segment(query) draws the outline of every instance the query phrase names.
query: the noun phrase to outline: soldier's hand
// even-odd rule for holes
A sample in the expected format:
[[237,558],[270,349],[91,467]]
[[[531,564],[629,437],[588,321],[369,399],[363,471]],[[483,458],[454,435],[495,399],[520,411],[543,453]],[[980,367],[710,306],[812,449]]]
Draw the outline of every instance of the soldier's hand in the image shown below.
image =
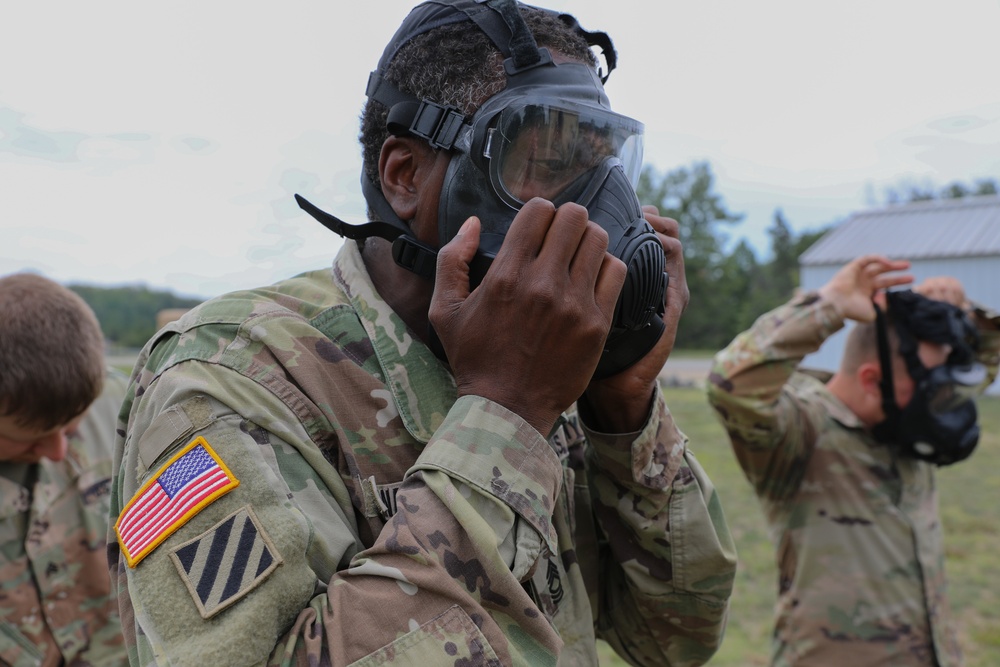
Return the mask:
[[914,287],[914,291],[928,298],[946,302],[966,310],[970,310],[970,305],[966,297],[963,285],[958,279],[951,276],[935,276],[926,279]]
[[682,246],[679,236],[679,225],[676,220],[661,216],[655,206],[643,206],[644,216],[656,232],[664,251],[666,262],[665,268],[669,277],[664,318],[665,328],[657,344],[636,364],[613,376],[592,382],[587,389],[587,401],[599,422],[598,427],[605,431],[619,433],[632,432],[640,428],[648,414],[651,397],[657,386],[657,378],[673,349],[680,319],[689,302],[690,294],[686,279]]
[[872,300],[879,291],[890,287],[912,283],[913,279],[912,275],[895,273],[910,268],[909,260],[891,260],[881,255],[870,254],[859,257],[845,265],[823,286],[819,290],[820,295],[834,304],[844,318],[862,322],[869,322],[875,320],[875,312]]
[[511,409],[546,436],[561,412],[579,398],[596,368],[626,273],[625,264],[607,253],[608,234],[589,219],[585,207],[570,203],[556,209],[548,200],[532,199],[519,210],[496,257],[481,284],[470,294],[468,265],[478,246],[480,222],[472,217],[438,255],[436,283],[428,316],[443,345],[457,383],[459,395],[479,395]]

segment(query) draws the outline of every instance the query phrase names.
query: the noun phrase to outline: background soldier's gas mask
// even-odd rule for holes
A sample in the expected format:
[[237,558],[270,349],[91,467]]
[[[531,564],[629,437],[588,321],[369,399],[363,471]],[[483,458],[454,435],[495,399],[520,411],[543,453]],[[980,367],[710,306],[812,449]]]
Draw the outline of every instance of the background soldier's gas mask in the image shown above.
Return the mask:
[[[941,465],[947,465],[966,459],[978,445],[979,433],[975,396],[986,378],[986,369],[975,358],[978,336],[974,325],[960,308],[944,302],[930,299],[909,290],[887,292],[888,317],[899,339],[899,350],[914,384],[914,394],[902,410],[896,403],[886,317],[876,305],[880,365],[882,370],[882,400],[886,418],[872,430],[876,438],[892,446],[902,455]],[[950,345],[952,349],[945,363],[929,369],[924,366],[918,354],[919,341]]]
[[[439,201],[439,242],[450,242],[468,216],[478,216],[482,223],[480,248],[470,268],[472,289],[482,281],[519,209],[535,195],[551,200],[556,206],[573,201],[587,207],[590,219],[608,231],[609,252],[627,264],[627,278],[616,306],[611,329],[594,378],[615,375],[640,359],[656,344],[662,332],[667,278],[663,249],[652,227],[646,222],[634,190],[642,163],[643,124],[611,111],[602,80],[590,66],[579,63],[556,64],[547,49],[537,47],[513,0],[432,0],[416,7],[398,29],[369,80],[367,95],[390,109],[386,125],[392,135],[422,137],[433,147],[452,152]],[[470,20],[486,33],[505,57],[506,88],[486,101],[468,122],[458,110],[405,94],[381,78],[397,50],[412,38],[442,24]],[[300,206],[338,234],[353,238],[379,236],[393,241],[393,257],[399,265],[433,280],[437,249],[427,247],[412,236],[407,225],[399,220],[379,189],[363,175],[361,184],[368,204],[382,220],[353,226],[321,211],[297,195]],[[610,71],[615,65],[614,48],[605,33],[584,31],[570,15],[558,16],[593,46],[601,46]]]

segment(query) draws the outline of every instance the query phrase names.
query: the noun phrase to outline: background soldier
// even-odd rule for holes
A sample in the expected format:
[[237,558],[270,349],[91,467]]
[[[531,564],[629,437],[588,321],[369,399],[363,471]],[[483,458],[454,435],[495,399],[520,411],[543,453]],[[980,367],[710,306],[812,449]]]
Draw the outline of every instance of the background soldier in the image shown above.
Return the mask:
[[[780,583],[772,660],[774,665],[909,665],[953,667],[962,663],[945,594],[944,550],[935,479],[936,466],[958,462],[971,454],[979,437],[974,396],[992,382],[1000,362],[1000,317],[967,303],[960,283],[951,277],[930,278],[911,290],[883,290],[912,282],[907,262],[866,255],[847,264],[817,292],[806,292],[764,316],[716,356],[709,383],[709,397],[731,438],[736,457],[758,495],[775,540]],[[848,337],[841,367],[832,377],[799,372],[800,361],[849,320],[857,322]]]
[[75,293],[46,278],[30,274],[16,274],[0,279],[0,625],[0,665],[115,665],[127,663],[116,602],[111,596],[107,567],[107,538],[114,429],[126,386],[121,373],[105,372],[102,333],[93,312]]

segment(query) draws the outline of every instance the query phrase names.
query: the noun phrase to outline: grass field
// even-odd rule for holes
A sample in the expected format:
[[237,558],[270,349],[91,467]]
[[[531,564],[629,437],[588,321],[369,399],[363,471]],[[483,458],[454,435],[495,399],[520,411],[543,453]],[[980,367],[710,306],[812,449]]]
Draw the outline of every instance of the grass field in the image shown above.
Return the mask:
[[[978,450],[965,462],[940,470],[939,483],[952,606],[955,612],[968,667],[995,667],[1000,664],[1000,487],[1000,397],[984,397],[979,405],[982,434]],[[727,631],[721,648],[709,664],[713,667],[754,667],[768,664],[772,612],[776,593],[776,578],[773,554],[760,508],[730,450],[728,439],[700,389],[665,388],[666,400],[683,431],[690,437],[692,449],[718,488],[739,553],[739,565]],[[625,666],[607,645],[601,645],[601,667]]]

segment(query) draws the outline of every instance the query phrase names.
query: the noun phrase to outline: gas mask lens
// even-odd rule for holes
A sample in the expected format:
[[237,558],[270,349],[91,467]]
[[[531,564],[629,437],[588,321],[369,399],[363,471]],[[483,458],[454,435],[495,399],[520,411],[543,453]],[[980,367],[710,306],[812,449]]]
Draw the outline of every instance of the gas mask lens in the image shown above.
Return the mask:
[[576,180],[599,165],[608,157],[618,157],[633,188],[637,185],[642,163],[642,146],[643,124],[629,118],[598,109],[581,107],[576,109],[536,103],[506,109],[500,113],[498,123],[488,131],[484,156],[489,159],[491,179],[496,190],[507,203],[517,208],[535,196],[553,200]]
[[979,392],[979,388],[986,378],[986,368],[981,364],[975,363],[967,366],[954,366],[946,365],[936,367],[930,370],[927,377],[924,381],[932,390],[927,404],[931,412],[940,414],[952,411],[962,404],[975,399]]

